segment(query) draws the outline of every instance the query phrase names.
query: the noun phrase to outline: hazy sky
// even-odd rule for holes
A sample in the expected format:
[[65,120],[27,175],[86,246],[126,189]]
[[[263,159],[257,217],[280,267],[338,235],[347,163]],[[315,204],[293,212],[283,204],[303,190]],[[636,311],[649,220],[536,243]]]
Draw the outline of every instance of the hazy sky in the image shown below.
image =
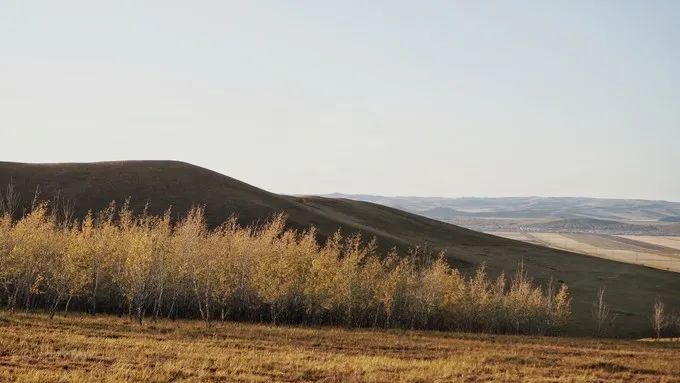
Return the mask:
[[176,159],[204,166],[269,190],[284,193],[323,193],[332,192],[434,196],[507,196],[526,195],[654,198],[680,201],[680,1],[382,1],[156,1],[0,1],[0,160],[38,162],[134,159]]

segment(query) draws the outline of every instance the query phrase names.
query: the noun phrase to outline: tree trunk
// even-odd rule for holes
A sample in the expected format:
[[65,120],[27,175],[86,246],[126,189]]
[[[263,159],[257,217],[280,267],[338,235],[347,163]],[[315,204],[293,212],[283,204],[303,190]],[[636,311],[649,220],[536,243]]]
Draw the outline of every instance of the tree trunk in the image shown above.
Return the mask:
[[206,318],[203,307],[203,305],[199,300],[199,312],[202,320],[207,320],[204,318]]
[[168,311],[167,318],[167,319],[171,319],[174,310],[176,298],[176,293],[177,292],[173,293],[173,298],[172,298],[170,307]]
[[8,301],[8,305],[11,313],[13,314],[15,312],[17,299],[18,299],[18,292],[19,290],[20,289],[16,288],[13,293],[10,301]]
[[346,320],[346,327],[351,328],[352,326],[352,302],[351,298],[350,297],[350,301],[348,304]]
[[90,299],[91,299],[91,314],[94,315],[96,314],[97,304],[97,294],[99,282],[99,275],[98,271],[95,271],[93,278],[93,287],[92,287]]
[[143,311],[143,307],[140,305],[139,305],[136,310],[136,314],[139,325],[142,325]]
[[69,306],[72,298],[73,296],[73,294],[69,294],[65,307],[64,314],[65,316],[68,312]]
[[210,314],[210,310],[209,303],[206,296],[206,302],[204,303],[205,307],[204,309],[205,315],[205,320],[206,324],[210,324],[210,319],[211,321]]
[[49,311],[49,319],[52,320],[56,311],[56,309],[61,300],[61,294],[58,294],[55,298],[54,302]]
[[273,325],[276,325],[277,313],[276,315],[275,303],[272,303],[270,306],[270,311],[271,321]]
[[6,307],[7,308],[9,309],[11,301],[11,295],[12,295],[7,285],[7,283],[3,283],[3,287],[7,298]]
[[157,320],[160,313],[161,305],[164,289],[161,287],[157,298],[154,307],[154,319],[156,319]]
[[376,311],[374,317],[373,329],[377,328],[378,317],[379,315],[380,306],[378,305],[376,309]]
[[29,291],[26,295],[25,304],[25,308],[24,306],[25,312],[28,312],[31,304],[31,301],[32,295]]

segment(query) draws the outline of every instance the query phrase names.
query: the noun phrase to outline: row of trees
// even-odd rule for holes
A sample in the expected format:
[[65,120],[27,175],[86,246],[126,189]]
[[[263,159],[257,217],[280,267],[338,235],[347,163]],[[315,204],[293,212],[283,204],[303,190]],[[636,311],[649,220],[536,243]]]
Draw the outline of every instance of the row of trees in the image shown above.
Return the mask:
[[482,266],[473,276],[466,277],[447,265],[442,256],[432,257],[415,250],[401,258],[394,252],[380,257],[373,242],[366,244],[357,236],[342,237],[338,232],[320,245],[314,228],[302,232],[286,229],[284,217],[278,216],[258,227],[240,227],[234,218],[215,229],[207,229],[201,208],[192,209],[181,221],[172,223],[169,212],[163,216],[133,215],[127,204],[118,209],[114,204],[95,215],[90,214],[81,221],[56,219],[45,204],[38,204],[19,221],[6,214],[0,218],[0,285],[3,293],[0,302],[10,310],[43,308],[52,315],[60,309],[126,315],[141,322],[145,318],[200,318],[207,322],[215,320],[240,320],[356,326],[477,331],[507,333],[549,333],[557,331],[567,323],[570,315],[570,300],[566,287],[538,286],[531,282],[521,268],[511,277],[489,278]]

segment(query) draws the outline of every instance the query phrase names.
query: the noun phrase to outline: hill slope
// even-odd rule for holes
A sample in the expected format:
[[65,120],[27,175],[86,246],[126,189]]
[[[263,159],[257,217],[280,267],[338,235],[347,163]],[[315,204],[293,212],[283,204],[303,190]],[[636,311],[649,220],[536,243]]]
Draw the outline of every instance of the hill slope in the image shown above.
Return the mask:
[[212,171],[181,162],[161,161],[132,161],[77,164],[31,164],[0,162],[0,186],[12,181],[21,194],[23,207],[29,206],[35,190],[39,187],[41,198],[48,199],[59,194],[75,203],[76,216],[105,207],[111,200],[122,201],[132,196],[131,206],[139,212],[148,201],[151,213],[160,213],[171,205],[175,214],[181,214],[194,204],[205,204],[207,219],[212,226],[218,224],[235,212],[243,223],[256,222],[278,212],[288,213],[290,226],[301,227],[315,225],[324,237],[341,228],[345,233],[360,232],[369,237],[376,236],[383,249],[394,246],[404,249],[410,246],[422,245],[445,250],[450,263],[466,271],[484,262],[492,273],[514,270],[522,260],[529,275],[542,282],[552,278],[566,282],[573,295],[574,322],[569,331],[575,335],[588,335],[591,330],[591,303],[599,286],[607,286],[608,301],[620,315],[615,334],[625,336],[647,335],[649,331],[649,315],[655,296],[660,295],[669,307],[680,307],[680,274],[610,261],[546,248],[477,232],[395,209],[367,202],[319,197],[296,197],[273,194]]

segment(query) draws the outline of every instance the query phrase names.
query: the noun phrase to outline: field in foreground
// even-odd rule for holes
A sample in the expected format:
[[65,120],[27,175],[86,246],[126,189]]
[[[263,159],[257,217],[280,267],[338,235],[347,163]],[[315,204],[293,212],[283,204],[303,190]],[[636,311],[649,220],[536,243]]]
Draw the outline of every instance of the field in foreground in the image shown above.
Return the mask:
[[209,327],[198,321],[161,321],[140,326],[122,318],[104,316],[92,317],[81,316],[57,317],[51,321],[45,315],[0,313],[0,381],[32,382],[71,381],[165,381],[312,382],[380,382],[503,381],[625,381],[680,382],[680,344],[673,342],[645,342],[562,338],[478,335],[429,332],[378,331],[284,327],[235,323],[220,323]]

